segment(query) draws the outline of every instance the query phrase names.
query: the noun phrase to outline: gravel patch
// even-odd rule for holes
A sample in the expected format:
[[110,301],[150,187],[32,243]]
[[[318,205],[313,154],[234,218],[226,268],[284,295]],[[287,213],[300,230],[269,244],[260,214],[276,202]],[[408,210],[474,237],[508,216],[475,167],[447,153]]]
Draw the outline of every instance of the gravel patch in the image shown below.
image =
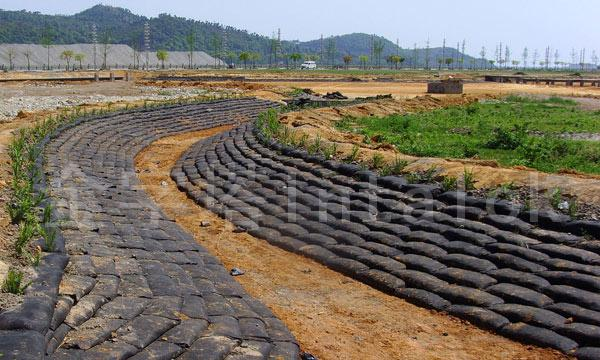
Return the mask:
[[209,95],[213,92],[205,89],[191,88],[171,88],[165,89],[158,87],[145,86],[135,88],[136,95],[125,96],[91,95],[80,95],[74,94],[55,96],[17,96],[4,99],[0,102],[0,123],[10,121],[17,116],[21,111],[28,112],[44,111],[87,104],[95,104],[115,102],[132,102],[145,100],[156,101],[166,101],[181,98],[187,98],[205,95]]

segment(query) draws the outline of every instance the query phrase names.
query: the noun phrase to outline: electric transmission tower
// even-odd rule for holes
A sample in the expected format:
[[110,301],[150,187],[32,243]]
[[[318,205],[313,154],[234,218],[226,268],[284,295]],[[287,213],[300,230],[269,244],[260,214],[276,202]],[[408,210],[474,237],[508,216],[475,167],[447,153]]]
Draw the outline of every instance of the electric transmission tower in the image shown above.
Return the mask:
[[96,24],[92,24],[92,36],[93,50],[93,54],[94,70],[98,69],[97,68],[97,40],[98,42],[97,35],[97,29]]
[[146,59],[146,70],[150,69],[149,68],[149,61],[150,41],[150,26],[148,22],[146,22],[144,26],[144,44]]

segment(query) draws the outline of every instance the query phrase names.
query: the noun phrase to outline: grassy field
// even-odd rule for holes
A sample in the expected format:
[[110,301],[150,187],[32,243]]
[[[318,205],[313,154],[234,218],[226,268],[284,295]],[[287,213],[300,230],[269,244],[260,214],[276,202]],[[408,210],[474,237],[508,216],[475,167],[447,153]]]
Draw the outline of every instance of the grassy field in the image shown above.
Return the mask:
[[383,118],[347,118],[337,124],[340,130],[364,134],[364,142],[383,142],[394,144],[400,152],[411,155],[433,157],[493,159],[506,166],[523,165],[547,172],[556,172],[563,169],[570,169],[585,173],[600,174],[600,142],[564,139],[558,136],[567,132],[580,133],[600,133],[600,112],[585,111],[577,109],[577,104],[571,100],[556,98],[540,100],[512,96],[500,101],[494,101],[473,104],[467,107],[457,107],[408,115],[396,115]]

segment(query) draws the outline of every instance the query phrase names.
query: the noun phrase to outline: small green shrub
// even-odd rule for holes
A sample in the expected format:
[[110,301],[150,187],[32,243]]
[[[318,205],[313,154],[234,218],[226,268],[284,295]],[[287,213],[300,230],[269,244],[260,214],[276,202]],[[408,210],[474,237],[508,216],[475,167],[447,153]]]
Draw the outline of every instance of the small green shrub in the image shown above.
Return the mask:
[[322,151],[322,140],[320,135],[317,135],[311,144],[308,145],[307,150],[309,154],[316,154]]
[[479,153],[477,149],[472,145],[468,144],[464,144],[463,147],[463,157],[468,158],[472,158],[478,155]]
[[458,185],[458,181],[456,177],[453,177],[447,176],[443,178],[441,185],[442,189],[444,192],[457,190]]
[[309,138],[307,134],[302,134],[298,142],[298,146],[304,148],[306,147],[307,143]]
[[325,158],[330,159],[332,159],[337,153],[337,143],[331,143],[331,145],[329,146],[324,147],[322,151]]
[[525,137],[524,132],[518,131],[511,131],[500,127],[495,129],[492,134],[492,138],[486,142],[485,147],[492,149],[512,150],[516,149],[523,144],[524,138]]
[[33,219],[28,219],[20,224],[19,232],[15,244],[15,250],[18,255],[22,256],[27,254],[27,247],[32,238],[39,233],[38,226],[37,222]]
[[406,175],[406,178],[409,183],[431,183],[434,181],[437,171],[438,173],[438,168],[434,167],[430,167],[430,168],[424,171],[410,173]]
[[51,222],[52,218],[52,214],[53,208],[52,204],[49,203],[44,207],[42,215],[42,222],[43,224],[47,224]]
[[375,153],[372,157],[371,164],[374,169],[378,169],[382,168],[385,162],[384,156],[378,153]]
[[401,174],[408,164],[408,160],[399,159],[397,156],[394,161],[392,163],[390,167],[391,174],[396,175],[397,175]]
[[348,162],[353,162],[357,161],[360,154],[360,147],[357,145],[353,145],[352,149],[350,153],[344,160]]
[[571,199],[569,202],[568,209],[567,208],[568,214],[571,218],[577,218],[578,216],[578,207],[577,203],[575,199]]
[[562,201],[562,190],[559,188],[555,188],[551,191],[549,200],[550,204],[555,210],[559,210],[560,205]]
[[56,229],[52,227],[51,227],[44,226],[40,227],[40,235],[43,237],[44,241],[44,250],[48,252],[52,252],[55,250],[56,230]]
[[467,191],[471,191],[475,189],[475,183],[474,174],[471,170],[467,170],[465,167],[463,174],[463,182],[464,190]]
[[505,200],[509,200],[513,199],[515,187],[513,182],[509,183],[502,184],[495,189],[489,192],[489,197],[499,199]]
[[4,282],[2,286],[2,291],[8,293],[19,295],[22,295],[26,289],[31,283],[22,284],[24,276],[22,272],[10,269]]

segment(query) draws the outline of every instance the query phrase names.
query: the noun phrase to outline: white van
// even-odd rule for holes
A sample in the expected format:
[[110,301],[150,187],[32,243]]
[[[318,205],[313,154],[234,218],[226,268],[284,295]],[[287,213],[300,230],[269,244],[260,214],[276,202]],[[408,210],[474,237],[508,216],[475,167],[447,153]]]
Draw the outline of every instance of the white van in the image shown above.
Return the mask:
[[317,69],[317,65],[315,61],[305,61],[305,62],[301,64],[301,69],[303,69],[312,70]]

